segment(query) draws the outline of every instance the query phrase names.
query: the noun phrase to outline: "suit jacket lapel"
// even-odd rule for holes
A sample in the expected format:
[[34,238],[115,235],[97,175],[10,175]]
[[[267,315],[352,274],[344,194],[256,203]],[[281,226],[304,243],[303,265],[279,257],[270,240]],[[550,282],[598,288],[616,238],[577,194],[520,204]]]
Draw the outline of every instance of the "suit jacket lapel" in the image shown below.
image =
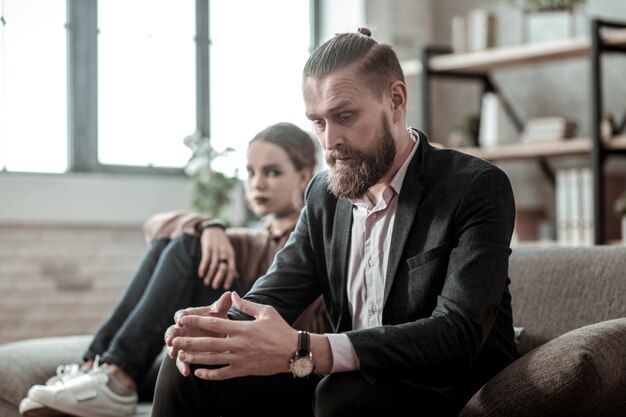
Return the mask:
[[[420,132],[416,132],[419,136],[420,140],[419,147],[408,167],[398,199],[398,203],[392,233],[392,251],[390,251],[385,282],[384,303],[386,302],[402,257],[402,248],[404,248],[407,240],[419,206],[423,190],[423,186],[420,181],[421,175],[423,171],[423,164],[424,154],[427,152],[428,142],[425,136]],[[395,248],[400,250],[393,250]]]
[[352,223],[352,204],[347,198],[338,198],[334,221],[330,255],[330,280],[333,291],[336,295],[336,300],[340,301],[339,310],[338,327],[337,331],[341,331],[350,330],[352,326],[348,305],[346,288],[347,282],[349,251]]

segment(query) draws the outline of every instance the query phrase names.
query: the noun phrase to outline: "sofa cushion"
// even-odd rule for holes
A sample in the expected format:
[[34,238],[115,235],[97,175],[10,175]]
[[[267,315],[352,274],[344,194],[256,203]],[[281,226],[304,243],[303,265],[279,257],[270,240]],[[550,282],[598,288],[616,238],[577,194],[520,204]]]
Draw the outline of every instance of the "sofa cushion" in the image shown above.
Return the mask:
[[510,260],[511,291],[514,325],[525,328],[519,347],[520,353],[524,354],[546,342],[574,329],[603,321],[626,317],[626,280],[623,275],[626,270],[626,246],[569,247],[552,246],[520,247],[514,248]]
[[483,417],[500,416],[512,417],[531,416],[581,416],[614,417],[626,415],[626,331],[626,317],[606,321],[582,327],[569,332],[533,350],[516,361],[493,378],[474,395],[461,413],[460,417],[479,416]]
[[88,345],[90,337],[86,336],[69,336],[63,337],[33,339],[4,344],[0,348],[0,381],[3,381],[0,396],[4,401],[17,406],[32,385],[45,383],[47,379],[54,375],[58,365],[81,362],[82,354]]

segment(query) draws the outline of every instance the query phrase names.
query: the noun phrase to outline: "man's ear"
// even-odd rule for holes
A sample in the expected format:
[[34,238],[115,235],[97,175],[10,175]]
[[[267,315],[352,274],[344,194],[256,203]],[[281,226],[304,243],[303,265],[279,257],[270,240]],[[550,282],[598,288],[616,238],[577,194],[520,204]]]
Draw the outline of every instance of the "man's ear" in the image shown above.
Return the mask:
[[406,110],[407,100],[407,89],[405,84],[401,81],[394,81],[390,86],[390,95],[392,107],[392,110],[394,114],[394,121],[398,121],[397,116],[403,116]]

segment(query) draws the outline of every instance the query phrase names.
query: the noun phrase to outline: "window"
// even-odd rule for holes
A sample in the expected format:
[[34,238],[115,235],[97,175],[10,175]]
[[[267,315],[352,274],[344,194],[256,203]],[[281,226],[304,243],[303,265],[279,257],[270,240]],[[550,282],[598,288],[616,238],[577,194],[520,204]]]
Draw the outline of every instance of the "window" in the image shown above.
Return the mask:
[[108,0],[98,2],[98,160],[101,164],[182,167],[189,157],[189,149],[183,145],[183,138],[195,131],[195,25],[194,0],[178,1],[174,4],[165,0]]
[[0,40],[0,170],[60,173],[67,169],[67,75],[66,30],[64,26],[66,18],[65,0],[1,0]]
[[[0,29],[0,170],[59,173],[70,171],[160,172],[180,174],[191,153],[182,140],[200,127],[209,134],[216,150],[231,147],[238,151],[216,163],[215,168],[228,173],[245,172],[245,148],[253,135],[268,125],[281,121],[290,121],[306,129],[311,127],[305,116],[300,84],[301,72],[310,48],[310,3],[317,0],[183,0],[176,2],[155,0],[0,0],[2,20]],[[205,50],[196,46],[196,31],[208,30],[211,43]]]
[[245,166],[245,151],[249,140],[258,132],[270,124],[285,121],[291,122],[308,131],[312,125],[305,116],[304,102],[301,93],[301,74],[310,50],[309,2],[305,0],[230,0],[210,2],[211,72],[211,142],[218,151],[230,146],[237,151],[228,156],[228,160],[216,161],[215,167],[226,172]]

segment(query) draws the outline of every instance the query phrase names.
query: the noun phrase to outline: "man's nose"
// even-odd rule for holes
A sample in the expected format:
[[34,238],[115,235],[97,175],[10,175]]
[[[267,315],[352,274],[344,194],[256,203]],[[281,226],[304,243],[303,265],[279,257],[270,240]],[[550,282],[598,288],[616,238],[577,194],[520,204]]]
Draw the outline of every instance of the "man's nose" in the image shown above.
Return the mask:
[[344,140],[342,130],[339,128],[331,125],[327,125],[324,132],[323,145],[324,149],[328,150],[332,150],[343,143]]

